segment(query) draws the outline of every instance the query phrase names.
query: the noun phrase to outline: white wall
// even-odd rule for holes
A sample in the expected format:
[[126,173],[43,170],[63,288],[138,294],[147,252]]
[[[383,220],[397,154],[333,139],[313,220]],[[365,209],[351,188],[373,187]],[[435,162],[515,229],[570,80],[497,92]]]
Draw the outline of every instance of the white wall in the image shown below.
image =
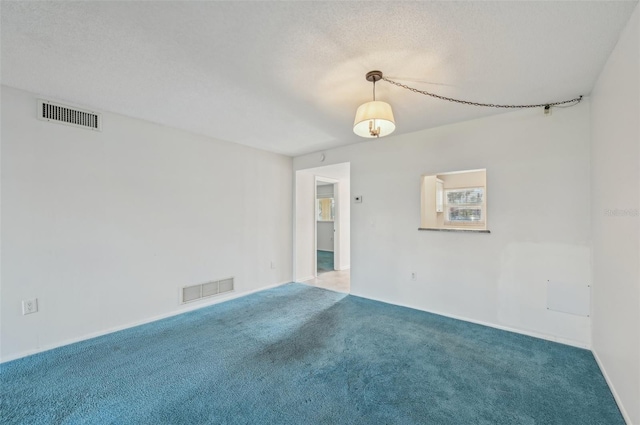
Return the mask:
[[637,8],[602,72],[592,94],[591,124],[592,134],[592,217],[593,251],[593,350],[629,423],[640,425],[640,197],[640,48],[639,9]]
[[315,177],[313,173],[304,171],[296,171],[294,180],[295,188],[295,225],[294,262],[295,266],[294,273],[294,281],[301,282],[314,278],[316,274],[314,267],[314,259],[316,255],[316,248],[314,244],[315,220]]
[[[351,265],[351,194],[350,171],[350,164],[338,164],[330,174],[339,181],[338,186],[338,223],[340,235],[338,246],[339,258],[337,264],[334,265],[336,269],[342,271],[350,269]],[[326,167],[323,172],[328,172]]]
[[317,221],[317,249],[320,250],[334,252],[334,221]]
[[[237,295],[291,280],[292,260],[292,159],[273,154],[106,112],[101,133],[36,120],[36,97],[20,90],[2,87],[2,232],[1,357],[3,361],[86,337],[207,304],[179,305],[179,287],[234,275]],[[21,300],[38,297],[40,312],[26,316],[21,315]]]
[[351,209],[350,200],[351,196],[350,169],[350,163],[335,164],[328,166],[315,167],[308,169],[299,169],[295,174],[295,233],[294,260],[296,267],[294,273],[295,280],[301,282],[315,277],[314,259],[316,255],[314,243],[315,209],[314,189],[316,176],[337,180],[336,213],[336,235],[339,231],[339,239],[336,245],[336,253],[337,259],[334,263],[336,270],[346,270],[350,268],[351,262]]
[[[351,194],[363,196],[363,204],[351,204],[352,294],[455,316],[582,346],[590,345],[590,322],[588,318],[546,310],[546,280],[584,284],[590,281],[589,153],[589,101],[575,107],[554,110],[552,116],[544,116],[541,109],[518,111],[404,135],[392,136],[325,151],[327,163],[351,162]],[[475,234],[420,231],[420,175],[487,168],[489,234]],[[320,154],[311,154],[294,158],[294,170],[318,167]],[[417,281],[411,281],[411,272],[417,272]]]

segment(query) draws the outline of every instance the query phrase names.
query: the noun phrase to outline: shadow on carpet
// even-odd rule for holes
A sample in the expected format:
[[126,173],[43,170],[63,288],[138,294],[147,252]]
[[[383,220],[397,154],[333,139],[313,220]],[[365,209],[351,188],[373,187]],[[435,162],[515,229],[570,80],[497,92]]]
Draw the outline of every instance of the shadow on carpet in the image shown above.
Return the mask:
[[4,424],[98,423],[141,424],[598,424],[625,424],[590,351],[304,285],[289,284],[209,307],[0,365],[0,422]]

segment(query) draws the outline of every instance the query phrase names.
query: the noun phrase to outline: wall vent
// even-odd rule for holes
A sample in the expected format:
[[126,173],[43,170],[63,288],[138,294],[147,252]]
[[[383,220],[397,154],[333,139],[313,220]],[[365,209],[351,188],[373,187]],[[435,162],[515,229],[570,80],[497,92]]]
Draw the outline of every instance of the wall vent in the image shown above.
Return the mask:
[[182,303],[186,303],[230,292],[234,291],[234,277],[224,279],[185,287],[182,288]]
[[94,112],[44,100],[38,99],[38,119],[48,121],[89,129],[97,131],[101,131],[101,114]]

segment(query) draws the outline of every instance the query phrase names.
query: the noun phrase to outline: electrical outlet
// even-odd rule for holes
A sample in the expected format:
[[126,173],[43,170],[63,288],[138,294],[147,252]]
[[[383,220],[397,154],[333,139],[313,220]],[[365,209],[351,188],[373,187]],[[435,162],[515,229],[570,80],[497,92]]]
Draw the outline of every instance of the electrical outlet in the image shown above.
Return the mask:
[[23,315],[25,315],[35,313],[38,311],[38,307],[37,298],[32,299],[28,300],[23,300],[22,303],[22,307]]
[[415,281],[417,278],[417,274],[416,272],[412,272],[411,275],[411,280]]
[[276,266],[274,261],[271,261],[270,264],[270,268],[272,269],[276,269]]

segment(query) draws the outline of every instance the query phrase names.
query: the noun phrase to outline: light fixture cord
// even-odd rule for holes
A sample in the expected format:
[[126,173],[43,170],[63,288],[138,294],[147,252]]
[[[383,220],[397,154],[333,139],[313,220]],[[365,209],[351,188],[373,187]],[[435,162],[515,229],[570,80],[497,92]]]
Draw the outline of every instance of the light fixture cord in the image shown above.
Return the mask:
[[376,84],[376,80],[374,80],[373,83],[373,101],[377,100],[376,99],[376,90],[375,92]]
[[[548,107],[568,104],[573,103],[574,105],[580,103],[583,97],[581,94],[579,97],[568,100],[539,104],[510,105],[474,102],[447,97],[421,90],[416,89],[389,79],[383,76],[381,79],[389,83],[411,91],[417,93],[452,102],[474,106],[490,107],[495,108],[509,108],[514,109],[527,108]],[[375,99],[375,81],[374,83],[374,101]]]

